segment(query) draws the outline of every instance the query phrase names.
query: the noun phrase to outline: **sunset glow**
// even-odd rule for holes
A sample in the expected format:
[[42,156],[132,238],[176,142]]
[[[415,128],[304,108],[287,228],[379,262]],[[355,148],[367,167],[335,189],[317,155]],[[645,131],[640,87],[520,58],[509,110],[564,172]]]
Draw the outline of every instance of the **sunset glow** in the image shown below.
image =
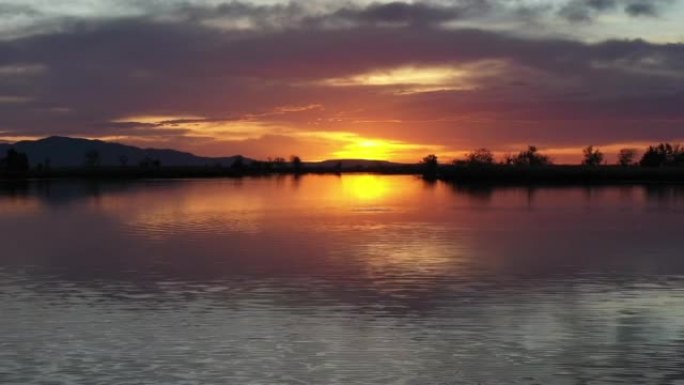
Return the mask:
[[684,204],[684,0],[0,0],[0,383],[29,385],[58,384],[310,384],[323,385],[588,384],[684,384],[684,264],[681,257]]
[[413,162],[432,152],[447,160],[484,146],[498,155],[519,151],[532,143],[562,162],[578,162],[583,146],[594,145],[613,155],[621,144],[684,140],[680,125],[684,122],[681,67],[684,1],[624,1],[598,2],[567,0],[555,2],[487,0],[485,7],[476,2],[402,2],[353,0],[348,2],[258,1],[227,2],[202,0],[143,3],[101,0],[54,5],[30,0],[8,9],[6,21],[0,28],[0,118],[0,141],[53,136],[111,139],[132,145],[172,148],[207,156],[242,155],[255,158],[298,155],[304,159],[361,158]]
[[405,158],[410,154],[416,156],[421,153],[418,150],[423,146],[393,141],[374,139],[358,139],[358,140],[345,144],[342,149],[333,153],[333,157],[343,159],[364,159],[375,160],[398,159]]

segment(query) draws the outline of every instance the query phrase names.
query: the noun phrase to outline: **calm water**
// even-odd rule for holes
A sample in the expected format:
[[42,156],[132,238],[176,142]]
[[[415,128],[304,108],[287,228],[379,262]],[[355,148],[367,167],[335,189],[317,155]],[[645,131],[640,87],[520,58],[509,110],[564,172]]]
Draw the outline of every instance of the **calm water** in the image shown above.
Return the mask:
[[0,186],[0,384],[417,384],[683,384],[684,376],[684,188],[611,187],[607,188],[469,189],[426,183],[411,176],[355,176],[226,180],[158,181],[115,183],[58,182]]

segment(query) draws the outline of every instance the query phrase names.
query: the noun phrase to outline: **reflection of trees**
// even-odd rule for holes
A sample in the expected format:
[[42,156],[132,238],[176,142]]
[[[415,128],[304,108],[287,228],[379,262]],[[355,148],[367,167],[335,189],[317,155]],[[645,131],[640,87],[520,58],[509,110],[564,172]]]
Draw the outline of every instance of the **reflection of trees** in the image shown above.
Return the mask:
[[661,204],[668,204],[680,202],[684,202],[684,186],[676,185],[671,185],[667,186],[663,185],[646,185],[644,188],[647,200]]
[[485,203],[490,203],[493,199],[496,192],[513,191],[519,192],[525,196],[527,208],[529,209],[533,208],[535,199],[540,188],[534,185],[521,187],[517,186],[494,185],[485,183],[455,183],[445,182],[449,187],[450,191],[457,195],[464,195],[476,202]]
[[476,201],[484,203],[489,203],[492,199],[494,193],[495,187],[491,185],[483,184],[465,184],[447,183],[451,191],[457,195],[465,195],[470,198]]
[[586,202],[590,202],[595,199],[600,198],[602,190],[603,192],[605,187],[601,186],[595,186],[589,185],[582,188]]
[[[118,194],[127,193],[139,189],[146,189],[150,188],[150,184],[144,181],[125,181],[69,180],[52,180],[46,179],[33,181],[17,180],[6,181],[0,182],[0,200],[3,196],[27,198],[37,198],[46,204],[55,206],[64,205],[75,203],[80,201],[98,197],[104,194]],[[164,182],[165,188],[170,188],[182,185],[182,181],[169,180]]]
[[436,179],[428,178],[422,178],[422,185],[428,190],[432,190],[438,185],[438,181]]
[[14,179],[16,180],[0,181],[0,199],[4,196],[12,198],[22,197],[27,197],[30,192],[29,188],[31,184],[27,181],[22,179]]

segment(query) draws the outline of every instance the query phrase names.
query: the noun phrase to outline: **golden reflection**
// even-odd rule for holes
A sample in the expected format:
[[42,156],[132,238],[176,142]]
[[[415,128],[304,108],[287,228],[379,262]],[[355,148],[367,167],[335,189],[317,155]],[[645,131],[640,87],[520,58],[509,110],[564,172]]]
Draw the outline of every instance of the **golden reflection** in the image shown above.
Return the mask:
[[286,177],[278,178],[246,178],[237,180],[187,181],[166,181],[140,185],[132,184],[119,191],[103,187],[102,193],[85,200],[84,204],[90,209],[105,213],[119,219],[132,233],[142,237],[157,239],[167,239],[178,234],[257,233],[267,228],[289,229],[293,226],[292,215],[300,212],[297,221],[325,219],[348,224],[344,218],[363,216],[367,219],[380,218],[384,221],[416,209],[416,204],[410,205],[405,202],[423,203],[415,197],[425,194],[423,185],[416,182],[412,176],[390,176],[366,174],[346,174],[340,177],[332,176],[306,175],[299,178]]
[[368,201],[376,201],[386,197],[390,191],[390,185],[387,179],[377,175],[361,175],[348,178],[347,177],[343,178],[343,190],[347,196],[349,196],[357,200]]

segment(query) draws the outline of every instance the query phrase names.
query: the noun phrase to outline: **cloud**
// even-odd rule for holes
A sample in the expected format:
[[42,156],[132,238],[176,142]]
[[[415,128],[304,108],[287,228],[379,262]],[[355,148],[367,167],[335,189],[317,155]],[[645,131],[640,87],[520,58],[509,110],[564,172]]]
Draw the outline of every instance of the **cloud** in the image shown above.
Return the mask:
[[[338,29],[374,26],[405,27],[428,27],[459,26],[478,24],[478,28],[494,30],[505,28],[524,34],[549,33],[568,21],[572,23],[595,21],[601,14],[620,13],[627,17],[656,16],[673,7],[681,0],[483,0],[375,1],[352,0],[346,1],[323,1],[289,0],[261,2],[254,1],[188,0],[151,1],[129,0],[69,0],[60,2],[58,6],[35,0],[17,1],[0,5],[0,13],[6,20],[0,28],[0,40],[46,33],[58,33],[88,22],[110,22],[125,19],[142,19],[155,22],[180,22],[211,27],[224,30],[287,30],[297,28],[328,28]],[[564,28],[563,33],[577,34],[582,32],[571,28]]]
[[35,8],[27,5],[17,4],[0,4],[0,15],[5,17],[20,16],[35,16],[41,13]]
[[[346,4],[341,8],[324,4],[314,10],[299,3],[268,5],[229,3],[208,7],[194,3],[176,4],[172,11],[128,17],[78,21],[56,31],[0,41],[0,130],[11,136],[66,134],[94,137],[165,138],[179,144],[184,136],[194,148],[220,149],[208,142],[223,135],[221,143],[259,148],[288,136],[290,145],[305,142],[297,133],[352,132],[362,138],[386,139],[389,143],[424,143],[459,148],[478,145],[508,146],[539,138],[540,142],[563,144],[681,136],[684,96],[684,44],[657,44],[643,40],[612,40],[590,43],[569,37],[531,37],[505,29],[498,30],[448,24],[455,20],[471,20],[501,11],[502,2],[472,0],[460,2]],[[640,2],[586,0],[569,2],[592,13],[611,12]],[[241,122],[242,128],[229,141],[223,122]],[[126,120],[131,117],[182,117],[156,121]],[[669,2],[653,3],[654,14]],[[233,27],[215,22],[233,19]],[[313,151],[312,136],[308,136],[307,147]]]
[[364,7],[359,6],[342,8],[320,19],[332,23],[350,23],[356,25],[433,25],[449,21],[485,15],[492,10],[493,4],[489,1],[484,0],[480,1],[464,1],[452,3],[448,5],[424,3],[410,3],[397,1],[388,3],[372,3]]
[[561,7],[559,11],[560,16],[572,22],[584,22],[591,21],[601,14],[610,12],[621,11],[630,16],[634,17],[649,16],[653,17],[658,15],[662,9],[666,8],[674,3],[674,0],[571,0]]

